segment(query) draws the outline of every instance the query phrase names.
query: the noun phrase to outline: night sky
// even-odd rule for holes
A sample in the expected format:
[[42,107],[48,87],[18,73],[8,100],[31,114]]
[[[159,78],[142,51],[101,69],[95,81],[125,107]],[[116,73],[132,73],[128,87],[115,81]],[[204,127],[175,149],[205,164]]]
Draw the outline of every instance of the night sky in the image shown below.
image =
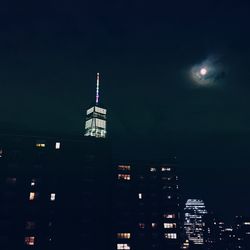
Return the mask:
[[[2,131],[32,131],[71,134],[83,134],[85,110],[95,99],[95,84],[96,72],[100,72],[100,100],[108,109],[108,133],[113,142],[114,158],[119,160],[152,159],[163,159],[175,154],[179,162],[184,198],[203,198],[209,207],[220,214],[225,214],[229,217],[238,214],[247,214],[250,204],[248,177],[250,173],[250,118],[249,114],[250,100],[250,45],[250,3],[246,1],[221,1],[215,0],[191,1],[150,1],[134,0],[98,1],[91,0],[78,2],[72,1],[9,1],[0,2],[0,127]],[[203,66],[208,62],[212,65],[213,71],[208,84],[201,84],[192,77],[192,67]]]

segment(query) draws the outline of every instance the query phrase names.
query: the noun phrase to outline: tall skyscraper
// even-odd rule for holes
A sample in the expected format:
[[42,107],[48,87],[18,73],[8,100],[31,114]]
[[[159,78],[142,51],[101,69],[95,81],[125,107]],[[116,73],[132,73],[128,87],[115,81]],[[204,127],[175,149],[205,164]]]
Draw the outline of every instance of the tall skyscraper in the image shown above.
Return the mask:
[[94,105],[88,109],[86,113],[85,132],[84,136],[90,136],[98,138],[105,138],[107,133],[106,124],[106,118],[107,110],[99,105],[99,73],[97,73],[96,95],[95,105]]
[[184,227],[188,238],[193,244],[198,245],[203,245],[204,243],[203,228],[203,216],[208,213],[207,212],[205,208],[205,204],[204,204],[203,200],[193,199],[188,199],[185,205],[184,211],[185,215]]

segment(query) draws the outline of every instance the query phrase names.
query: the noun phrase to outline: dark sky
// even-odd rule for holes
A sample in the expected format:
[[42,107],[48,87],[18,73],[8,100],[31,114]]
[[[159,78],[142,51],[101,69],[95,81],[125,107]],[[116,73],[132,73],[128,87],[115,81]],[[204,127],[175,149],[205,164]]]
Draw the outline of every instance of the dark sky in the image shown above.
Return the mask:
[[[0,2],[0,128],[9,130],[42,131],[79,134],[83,132],[85,110],[94,100],[96,71],[101,73],[101,100],[108,109],[108,132],[113,141],[115,158],[128,160],[133,159],[163,159],[172,154],[176,154],[183,172],[183,190],[186,196],[201,196],[213,209],[223,212],[223,204],[231,205],[229,214],[246,213],[246,208],[250,206],[250,198],[245,194],[249,187],[245,175],[250,172],[249,160],[250,122],[249,110],[250,104],[250,48],[250,4],[246,1],[211,0],[195,1],[147,1],[137,0],[93,1],[9,1]],[[224,76],[218,79],[210,86],[197,86],[189,74],[192,67],[211,57],[217,57]],[[235,200],[234,205],[231,204],[231,199]]]

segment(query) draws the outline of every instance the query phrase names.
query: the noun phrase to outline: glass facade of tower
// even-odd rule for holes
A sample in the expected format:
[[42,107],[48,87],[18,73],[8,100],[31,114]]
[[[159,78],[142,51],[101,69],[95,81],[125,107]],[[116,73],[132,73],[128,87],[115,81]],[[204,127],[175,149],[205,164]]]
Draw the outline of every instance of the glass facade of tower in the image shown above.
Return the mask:
[[205,208],[205,204],[204,204],[203,200],[193,199],[188,199],[185,205],[184,211],[185,213],[185,217],[184,226],[188,239],[193,242],[193,244],[197,245],[201,245],[204,244],[203,229],[203,216],[208,213],[207,212]]
[[90,136],[98,138],[105,138],[107,133],[106,124],[106,118],[107,110],[103,108],[96,106],[92,106],[94,107],[89,108],[86,113],[85,132],[85,136]]

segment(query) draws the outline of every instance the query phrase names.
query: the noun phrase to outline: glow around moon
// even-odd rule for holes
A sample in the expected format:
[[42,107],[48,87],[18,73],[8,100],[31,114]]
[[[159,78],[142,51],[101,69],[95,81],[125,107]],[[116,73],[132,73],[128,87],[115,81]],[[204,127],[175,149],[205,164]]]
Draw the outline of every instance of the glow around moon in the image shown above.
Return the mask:
[[197,86],[210,86],[216,83],[221,79],[224,78],[225,74],[223,70],[222,64],[219,58],[217,57],[210,57],[208,58],[202,62],[193,66],[190,70],[190,74],[193,81]]

